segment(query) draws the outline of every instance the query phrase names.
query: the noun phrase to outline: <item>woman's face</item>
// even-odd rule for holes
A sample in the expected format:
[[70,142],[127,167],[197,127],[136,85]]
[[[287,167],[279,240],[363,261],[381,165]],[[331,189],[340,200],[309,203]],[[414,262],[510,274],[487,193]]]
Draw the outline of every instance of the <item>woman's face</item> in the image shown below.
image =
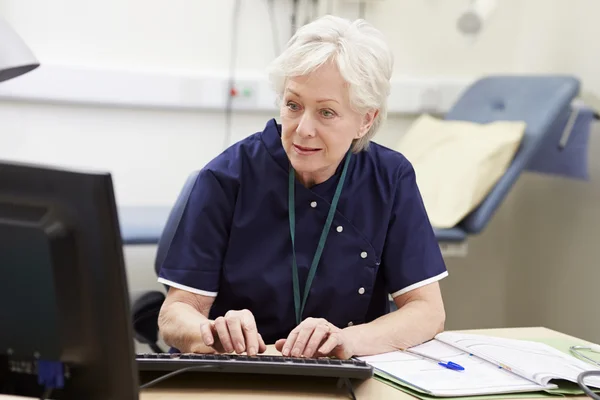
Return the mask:
[[329,62],[307,76],[288,79],[281,106],[282,142],[288,157],[297,174],[299,180],[308,187],[320,183],[333,175],[354,140],[364,136],[372,124],[376,112],[370,112],[363,116],[351,108],[347,85],[335,65]]

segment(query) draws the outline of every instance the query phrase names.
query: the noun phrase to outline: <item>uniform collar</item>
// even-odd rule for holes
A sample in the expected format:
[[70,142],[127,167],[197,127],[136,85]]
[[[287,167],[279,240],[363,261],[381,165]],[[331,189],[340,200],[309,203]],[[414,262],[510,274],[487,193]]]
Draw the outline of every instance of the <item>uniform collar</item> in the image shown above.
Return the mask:
[[[287,173],[289,170],[289,159],[282,145],[281,136],[281,125],[279,125],[274,118],[268,121],[262,133],[261,138],[267,149],[267,150],[276,163]],[[327,197],[333,196],[334,190],[343,168],[343,161],[338,166],[335,174],[326,181],[310,188],[314,192],[322,196]],[[357,154],[353,154],[350,161],[348,175],[351,175]],[[347,177],[346,184],[349,184]]]
[[276,163],[280,165],[283,170],[287,173],[289,169],[289,160],[285,151],[282,145],[281,136],[281,125],[277,123],[274,118],[267,122],[261,136],[263,142],[267,150]]

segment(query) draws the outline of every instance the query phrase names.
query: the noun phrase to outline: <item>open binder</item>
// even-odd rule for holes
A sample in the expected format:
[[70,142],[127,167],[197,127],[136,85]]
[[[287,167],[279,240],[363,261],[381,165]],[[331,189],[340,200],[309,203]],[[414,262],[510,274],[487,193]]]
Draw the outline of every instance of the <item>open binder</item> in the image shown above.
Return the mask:
[[[377,375],[396,381],[418,392],[438,397],[473,396],[557,390],[559,381],[577,382],[578,375],[583,371],[598,370],[596,366],[564,353],[548,345],[535,342],[450,332],[442,332],[430,341],[411,349],[428,356],[456,363],[464,367],[463,371],[450,370],[418,355],[401,351],[359,358],[374,367]],[[600,388],[600,377],[585,379],[590,388]]]

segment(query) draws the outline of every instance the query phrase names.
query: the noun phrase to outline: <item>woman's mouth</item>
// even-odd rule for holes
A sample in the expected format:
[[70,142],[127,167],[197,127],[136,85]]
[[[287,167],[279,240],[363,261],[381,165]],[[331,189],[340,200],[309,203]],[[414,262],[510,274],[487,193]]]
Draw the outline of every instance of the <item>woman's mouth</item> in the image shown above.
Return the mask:
[[301,146],[294,144],[293,146],[295,151],[299,154],[302,155],[311,155],[315,154],[322,149]]

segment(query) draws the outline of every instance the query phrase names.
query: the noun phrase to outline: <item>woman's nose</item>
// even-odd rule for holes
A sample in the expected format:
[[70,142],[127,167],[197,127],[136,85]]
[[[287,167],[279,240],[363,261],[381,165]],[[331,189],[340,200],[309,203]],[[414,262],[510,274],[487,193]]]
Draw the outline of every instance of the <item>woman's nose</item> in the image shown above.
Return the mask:
[[301,118],[296,130],[299,135],[305,137],[311,137],[315,136],[315,124],[312,118],[309,113],[304,113]]

